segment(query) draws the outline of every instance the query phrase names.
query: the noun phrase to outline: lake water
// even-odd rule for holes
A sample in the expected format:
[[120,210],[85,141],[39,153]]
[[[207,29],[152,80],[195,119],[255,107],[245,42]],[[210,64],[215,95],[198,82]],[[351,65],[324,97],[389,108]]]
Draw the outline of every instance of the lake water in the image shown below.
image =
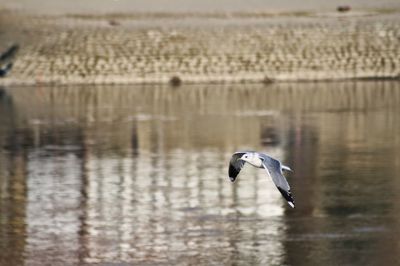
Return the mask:
[[[88,265],[92,264],[125,265],[400,265],[400,205],[400,82],[367,81],[361,82],[313,83],[258,85],[185,85],[177,88],[166,86],[82,87],[28,87],[0,88],[0,265]],[[232,153],[242,149],[260,150],[280,159],[295,171],[287,177],[296,201],[296,209],[289,208],[262,169],[245,167],[236,183],[231,183],[227,175],[228,162]]]

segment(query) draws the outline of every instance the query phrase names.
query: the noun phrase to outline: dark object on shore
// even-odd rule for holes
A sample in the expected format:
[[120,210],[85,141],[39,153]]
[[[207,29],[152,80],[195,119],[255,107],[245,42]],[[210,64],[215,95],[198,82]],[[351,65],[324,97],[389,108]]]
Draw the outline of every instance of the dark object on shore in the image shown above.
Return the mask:
[[0,76],[1,78],[6,76],[8,72],[12,69],[13,63],[9,62],[11,63],[9,63],[4,67],[0,69]]
[[270,78],[267,76],[265,76],[263,80],[262,79],[263,84],[268,85],[268,84],[272,84],[274,81]]
[[337,9],[338,12],[347,12],[351,10],[351,7],[347,5],[340,5],[342,6],[338,6]]
[[108,21],[110,26],[118,26],[121,24],[116,20],[113,19]]
[[170,83],[171,85],[176,87],[181,85],[182,83],[182,82],[181,78],[177,76],[173,76],[172,78],[171,76]]
[[7,50],[0,55],[0,62],[3,62],[11,60],[15,55],[19,49],[19,45],[18,44],[14,44]]

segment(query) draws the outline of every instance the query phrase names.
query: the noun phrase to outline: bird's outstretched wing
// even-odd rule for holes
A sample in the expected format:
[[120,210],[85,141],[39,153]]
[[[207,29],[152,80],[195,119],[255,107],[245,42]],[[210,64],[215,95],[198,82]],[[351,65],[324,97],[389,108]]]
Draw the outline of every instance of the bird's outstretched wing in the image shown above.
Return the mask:
[[5,77],[12,68],[13,64],[12,62],[11,62],[17,52],[19,48],[19,45],[17,44],[13,44],[9,49],[2,53],[0,53],[0,78]]
[[11,69],[13,65],[12,63],[8,63],[4,68],[0,68],[0,77],[5,77]]
[[290,190],[290,187],[285,177],[283,176],[282,171],[281,163],[277,160],[266,155],[261,156],[261,157],[263,161],[263,165],[267,172],[282,195],[287,201],[289,205],[293,208],[294,208],[294,200]]
[[240,171],[244,165],[245,163],[245,161],[239,160],[246,152],[237,152],[232,155],[229,165],[229,172],[228,170],[229,177],[232,182],[234,182]]
[[0,62],[2,63],[8,61],[10,61],[15,55],[19,49],[19,45],[18,44],[14,44],[8,49],[4,52],[0,54]]

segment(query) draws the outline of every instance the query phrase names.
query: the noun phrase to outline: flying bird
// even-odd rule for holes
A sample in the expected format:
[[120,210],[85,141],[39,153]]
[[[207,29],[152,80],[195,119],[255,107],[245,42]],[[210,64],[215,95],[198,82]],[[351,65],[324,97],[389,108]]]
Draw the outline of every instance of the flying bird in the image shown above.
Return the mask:
[[0,78],[4,77],[9,73],[13,66],[12,59],[14,59],[15,56],[19,49],[19,45],[18,44],[14,44],[8,49],[4,52],[0,54]]
[[9,63],[4,67],[0,68],[0,77],[5,77],[12,68],[13,64],[14,63]]
[[252,151],[245,151],[241,152],[237,152],[232,155],[229,166],[229,177],[232,182],[235,181],[241,169],[242,169],[246,162],[255,167],[260,168],[264,168],[272,179],[274,183],[282,195],[287,201],[290,206],[294,209],[294,200],[290,190],[290,187],[286,179],[283,174],[283,171],[293,171],[287,166],[283,165],[280,161],[269,156],[265,154]]

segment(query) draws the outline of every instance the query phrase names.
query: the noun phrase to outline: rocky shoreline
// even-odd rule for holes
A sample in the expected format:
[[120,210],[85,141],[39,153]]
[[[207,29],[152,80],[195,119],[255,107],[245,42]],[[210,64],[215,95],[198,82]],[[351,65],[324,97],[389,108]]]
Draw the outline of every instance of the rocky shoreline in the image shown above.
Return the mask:
[[400,79],[400,12],[353,12],[348,14],[330,13],[318,14],[298,13],[273,15],[268,13],[202,14],[123,14],[42,16],[2,10],[0,18],[0,48],[4,49],[12,43],[19,43],[20,48],[11,73],[0,80],[0,85],[71,84],[105,84],[182,83],[210,83],[300,81],[358,79]]

